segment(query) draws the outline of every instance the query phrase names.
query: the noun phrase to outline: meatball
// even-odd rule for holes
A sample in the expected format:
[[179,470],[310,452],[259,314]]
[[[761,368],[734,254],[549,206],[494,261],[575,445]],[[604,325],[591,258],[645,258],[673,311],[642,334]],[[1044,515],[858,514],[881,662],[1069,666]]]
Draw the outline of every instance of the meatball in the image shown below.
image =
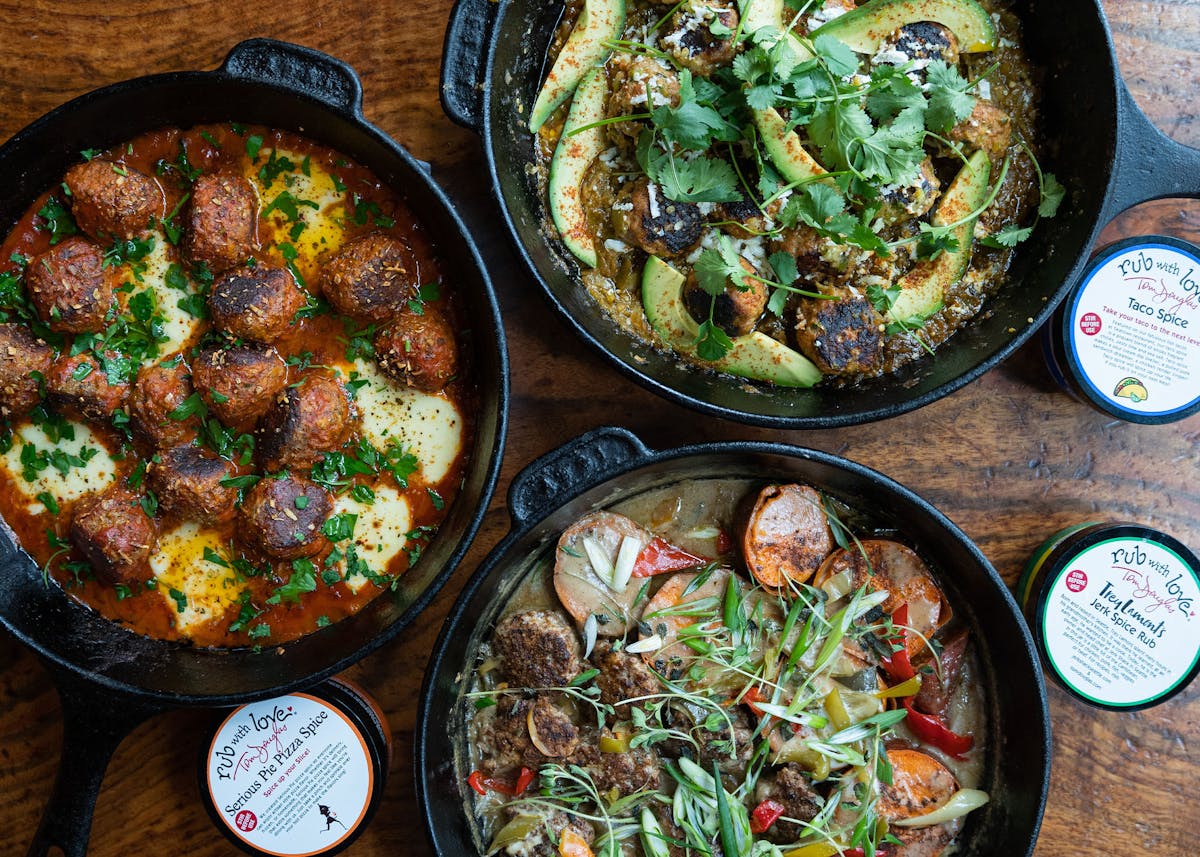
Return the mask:
[[273,406],[259,422],[259,446],[264,464],[271,470],[287,467],[310,467],[322,458],[323,453],[339,449],[348,439],[352,426],[350,403],[345,390],[338,381],[328,375],[312,373],[305,376],[298,384],[284,389],[276,398]]
[[34,335],[23,325],[11,323],[0,323],[0,418],[9,419],[24,416],[38,404],[41,398],[41,386],[39,378],[44,379],[50,371],[54,355],[52,348]]
[[318,554],[328,545],[321,527],[332,512],[332,501],[327,491],[306,479],[288,475],[264,477],[248,492],[240,511],[242,526],[242,537],[251,545],[272,557],[283,559],[291,559]]
[[532,742],[528,728],[529,716],[535,701],[503,695],[498,698],[498,704],[487,709],[476,716],[472,726],[481,769],[489,776],[514,777],[523,766],[535,771],[549,760]]
[[269,410],[287,382],[287,366],[274,348],[246,347],[210,348],[202,350],[193,361],[193,383],[211,412],[224,424],[237,428],[248,428]]
[[65,173],[64,182],[70,193],[70,203],[76,223],[83,232],[101,242],[111,238],[130,239],[149,229],[153,218],[162,218],[165,213],[165,198],[161,187],[155,179],[128,167],[102,160],[92,160],[72,167]]
[[739,779],[743,778],[748,764],[754,752],[754,729],[745,713],[740,708],[729,713],[733,726],[732,732],[722,718],[722,727],[716,731],[711,731],[701,723],[691,731],[699,745],[698,761],[705,770],[711,770],[714,760],[722,773],[728,774]]
[[119,485],[113,485],[104,491],[87,495],[75,504],[68,539],[87,559],[99,581],[112,585],[130,585],[142,583],[151,577],[149,560],[156,548],[157,536],[154,522],[144,511],[140,496]]
[[639,699],[660,693],[660,681],[640,656],[612,650],[606,643],[591,659],[600,672],[594,680],[601,693],[600,698],[602,703],[615,706],[620,717],[625,707],[622,703],[626,700]]
[[[99,421],[110,419],[117,409],[124,407],[130,391],[129,384],[125,382],[113,383],[94,356],[85,352],[74,356],[63,354],[53,364],[47,376],[46,384],[50,400],[53,404],[75,409],[87,419]],[[110,352],[108,356],[117,359],[117,355]]]
[[214,273],[223,271],[244,262],[257,246],[258,197],[252,184],[245,178],[239,175],[217,173],[200,176],[193,186],[187,232],[184,244],[185,253],[193,263],[206,263]]
[[572,755],[579,746],[580,738],[579,731],[565,711],[555,705],[546,696],[538,696],[527,716],[527,726],[531,740],[536,748],[549,758],[563,758]]
[[644,747],[635,748],[626,752],[610,753],[599,750],[596,741],[586,743],[576,755],[574,763],[586,768],[597,788],[603,794],[615,789],[623,796],[645,789],[655,790],[659,787],[661,779],[661,763],[655,752]]
[[956,66],[959,58],[959,46],[957,37],[950,29],[941,24],[930,21],[920,21],[902,26],[887,36],[873,59],[873,63],[903,66],[913,63],[913,71],[920,72],[932,62],[941,60],[950,66]]
[[[752,276],[743,277],[740,287],[727,280],[725,290],[713,300],[712,296],[700,287],[694,271],[689,273],[683,292],[685,305],[694,318],[708,319],[711,305],[714,322],[731,337],[746,335],[754,330],[755,325],[766,308],[769,297],[767,285]],[[748,274],[756,273],[751,263],[742,257],[741,264]]]
[[506,616],[496,627],[493,637],[493,647],[502,659],[503,673],[511,686],[533,688],[564,686],[582,671],[578,639],[575,631],[559,613],[547,611],[527,611]]
[[199,428],[199,418],[194,413],[181,420],[170,415],[194,393],[188,368],[181,358],[140,368],[130,399],[130,409],[134,424],[140,433],[158,447],[171,447],[186,444],[195,438]]
[[425,392],[435,392],[443,388],[458,372],[458,363],[454,334],[445,318],[427,304],[422,315],[406,309],[394,321],[378,330],[374,340],[376,358],[382,371],[396,381]]
[[396,316],[415,295],[420,283],[419,266],[411,249],[399,239],[380,233],[371,233],[349,242],[324,265],[321,279],[323,294],[337,312],[367,322],[386,321]]
[[737,49],[735,37],[739,22],[736,4],[717,0],[685,0],[670,21],[671,29],[664,29],[658,44],[681,65],[696,74],[707,77],[719,67],[732,61]]
[[880,368],[883,357],[883,319],[866,298],[845,296],[830,300],[802,299],[798,307],[795,332],[797,344],[802,352],[826,374],[849,375],[873,374]]
[[940,189],[940,182],[934,170],[931,159],[926,158],[910,181],[890,185],[883,190],[881,197],[882,205],[880,215],[887,224],[894,224],[921,217],[930,211],[939,197]]
[[658,185],[643,178],[633,184],[630,197],[623,204],[632,207],[624,211],[618,208],[617,226],[625,241],[661,258],[675,258],[685,255],[693,249],[700,240],[703,220],[696,204],[671,201],[665,197]]
[[68,333],[99,332],[104,328],[106,316],[113,304],[113,287],[103,265],[103,255],[99,246],[85,238],[71,237],[31,260],[26,273],[27,289],[38,316],[54,331]]
[[240,268],[224,273],[214,285],[208,301],[209,310],[215,327],[234,337],[265,344],[274,343],[292,330],[296,314],[306,303],[305,296],[288,271],[281,268],[258,266]]
[[148,484],[157,497],[162,508],[182,518],[209,525],[223,523],[233,517],[238,494],[237,489],[223,484],[222,480],[235,476],[233,465],[194,446],[180,446],[162,452],[152,461],[148,471]]
[[[658,106],[667,105],[677,107],[680,102],[680,83],[678,75],[670,65],[659,59],[643,55],[617,54],[608,61],[609,89],[606,111],[609,118],[646,113]],[[612,123],[607,129],[614,142],[621,144],[633,143],[647,126],[644,122],[636,120]]]
[[[772,777],[764,777],[759,781],[755,796],[755,801],[774,800],[784,807],[784,817],[808,823],[819,813],[824,802],[818,793],[814,790],[810,781],[801,767],[795,764],[786,764]],[[779,821],[767,832],[767,837],[776,843],[787,843],[798,841],[806,829],[790,821]]]
[[993,164],[1002,159],[1012,139],[1012,121],[1009,115],[988,101],[980,99],[976,101],[971,115],[953,128],[946,135],[951,141],[965,142],[970,150],[981,149],[986,152]]

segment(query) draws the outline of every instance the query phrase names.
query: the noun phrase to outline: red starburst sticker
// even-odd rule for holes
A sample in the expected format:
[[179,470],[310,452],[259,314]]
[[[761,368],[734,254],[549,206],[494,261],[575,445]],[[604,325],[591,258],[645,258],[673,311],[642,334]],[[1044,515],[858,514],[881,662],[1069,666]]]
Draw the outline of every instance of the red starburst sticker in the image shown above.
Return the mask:
[[1080,318],[1079,325],[1080,329],[1083,334],[1089,336],[1095,336],[1101,331],[1102,325],[1101,319],[1099,315],[1093,312],[1087,312]]
[[248,832],[256,828],[257,824],[257,817],[251,810],[241,810],[235,817],[235,825],[239,831]]
[[1086,587],[1088,581],[1087,576],[1082,570],[1076,569],[1068,572],[1066,579],[1066,586],[1071,592],[1076,593],[1083,591]]

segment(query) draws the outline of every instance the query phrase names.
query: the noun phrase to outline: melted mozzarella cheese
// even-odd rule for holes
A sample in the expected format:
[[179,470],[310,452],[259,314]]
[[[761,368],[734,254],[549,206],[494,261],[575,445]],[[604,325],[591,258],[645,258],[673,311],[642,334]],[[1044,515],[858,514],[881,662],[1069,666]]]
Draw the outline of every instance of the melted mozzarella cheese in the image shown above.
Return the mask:
[[[175,615],[178,628],[185,634],[194,626],[201,626],[223,615],[230,606],[237,603],[243,585],[239,583],[233,571],[203,558],[206,547],[220,554],[222,546],[215,532],[202,530],[196,522],[187,522],[160,537],[157,551],[150,561],[151,568],[158,582],[155,590],[165,601]],[[171,589],[183,594],[186,600],[181,611],[177,600],[171,594]]]
[[[61,505],[91,492],[104,489],[115,480],[115,464],[108,452],[89,428],[85,424],[72,422],[74,439],[62,439],[57,443],[52,443],[40,426],[24,425],[14,435],[12,448],[4,455],[2,461],[11,481],[29,501],[27,509],[31,515],[45,511],[45,505],[35,497],[43,492],[48,493]],[[68,465],[65,474],[52,465],[38,472],[33,482],[26,481],[23,475],[25,468],[21,461],[22,450],[31,445],[38,452],[57,450],[65,455],[81,458],[91,455],[83,465]],[[95,450],[94,454],[84,450]]]
[[397,385],[381,373],[374,362],[355,360],[354,368],[358,379],[368,382],[357,389],[357,403],[362,416],[362,432],[377,448],[385,449],[392,440],[400,441],[420,462],[420,476],[432,486],[444,478],[461,450],[463,421],[454,404],[444,397]]
[[165,356],[178,352],[195,333],[201,321],[178,306],[180,300],[191,294],[196,294],[195,284],[189,281],[187,292],[169,286],[169,272],[173,264],[180,269],[174,274],[175,282],[183,270],[172,260],[168,243],[160,230],[155,232],[154,249],[141,260],[146,266],[139,282],[135,282],[134,294],[147,289],[153,293],[159,314],[164,319],[162,330],[167,339],[158,346],[160,355]]
[[[358,502],[348,495],[342,495],[335,500],[333,514],[350,513],[357,516],[352,540],[359,557],[368,563],[371,569],[378,574],[384,573],[389,563],[407,545],[407,534],[411,529],[411,516],[407,501],[394,488],[382,486],[376,489],[374,503],[369,505]],[[369,581],[365,576],[354,575],[346,579],[346,584],[353,592],[357,592]],[[344,577],[346,572],[346,563],[343,559],[335,566]]]

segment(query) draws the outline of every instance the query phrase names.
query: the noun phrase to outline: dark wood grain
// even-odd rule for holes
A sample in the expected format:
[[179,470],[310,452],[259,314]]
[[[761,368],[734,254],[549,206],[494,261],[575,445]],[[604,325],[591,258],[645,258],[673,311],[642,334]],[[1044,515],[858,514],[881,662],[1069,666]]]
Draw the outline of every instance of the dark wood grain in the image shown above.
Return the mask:
[[[636,388],[574,339],[540,299],[510,251],[485,188],[477,139],[442,116],[437,100],[439,56],[450,0],[402,3],[248,0],[232,3],[150,0],[53,2],[0,0],[0,140],[60,103],[96,86],[154,71],[215,67],[236,40],[268,35],[312,46],[349,60],[363,77],[366,115],[432,166],[475,232],[501,295],[513,363],[512,421],[502,486],[531,458],[602,422],[623,424],[657,447],[707,439],[772,438],[845,454],[903,481],[948,513],[980,546],[1008,581],[1014,581],[1031,550],[1054,529],[1088,518],[1137,520],[1169,531],[1194,548],[1200,548],[1200,416],[1166,427],[1139,427],[1111,421],[1070,399],[1051,383],[1036,347],[1027,347],[974,385],[916,413],[866,427],[811,433],[770,432],[699,417]],[[1136,714],[1100,714],[1051,689],[1055,734],[1054,774],[1038,856],[1049,857],[1104,853],[1170,856],[1191,853],[1195,836],[1195,785],[1200,776],[1200,690],[1199,683],[1166,705]],[[215,831],[197,799],[196,751],[211,718],[206,712],[182,711],[150,720],[126,739],[112,761],[97,807],[91,853],[97,857],[153,853],[213,857],[238,853]],[[383,805],[374,822],[349,853],[358,857],[428,854],[412,788],[412,740],[421,675],[442,620],[469,572],[508,529],[501,491],[467,560],[415,628],[349,672],[374,693],[391,721],[396,750]],[[55,774],[62,731],[58,699],[40,663],[11,638],[0,632],[0,854],[21,854],[32,835]],[[1141,106],[1175,139],[1200,146],[1200,125],[1194,93],[1200,90],[1200,0],[1105,0],[1122,67]],[[1140,207],[1112,223],[1101,240],[1154,231],[1200,240],[1200,206],[1172,199]]]

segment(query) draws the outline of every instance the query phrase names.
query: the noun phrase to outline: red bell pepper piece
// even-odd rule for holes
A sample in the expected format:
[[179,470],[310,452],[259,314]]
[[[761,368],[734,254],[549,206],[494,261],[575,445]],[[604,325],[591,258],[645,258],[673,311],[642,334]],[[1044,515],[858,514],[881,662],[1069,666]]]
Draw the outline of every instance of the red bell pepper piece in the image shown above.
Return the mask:
[[911,697],[902,701],[907,713],[906,724],[916,737],[923,742],[936,747],[956,759],[963,759],[965,753],[973,749],[974,739],[970,734],[965,736],[952,732],[937,716],[925,714],[914,709]]
[[766,799],[756,806],[751,813],[750,820],[750,828],[752,833],[761,834],[768,830],[784,813],[785,809],[783,805],[774,800]]
[[480,771],[476,770],[471,773],[467,779],[468,785],[480,795],[486,795],[489,790],[511,796],[517,793],[513,784],[506,781],[486,776]]
[[633,577],[647,577],[663,573],[691,568],[706,564],[708,560],[693,555],[673,545],[660,537],[656,537],[643,548],[636,559],[632,573]]
[[747,705],[755,715],[761,717],[765,716],[764,711],[758,707],[757,702],[768,701],[761,693],[757,687],[751,687],[743,696],[741,702]]
[[907,631],[905,627],[908,623],[908,606],[906,602],[896,609],[892,615],[892,621],[897,633],[893,636],[888,638],[887,642],[893,646],[901,647],[892,653],[890,657],[882,658],[880,664],[894,682],[901,682],[913,677],[916,673],[910,661],[907,649]]
[[534,775],[533,771],[526,767],[522,767],[517,779],[514,791],[514,796],[520,796],[525,792],[534,779]]
[[486,796],[487,790],[483,783],[483,774],[479,771],[473,771],[469,776],[467,780],[469,786],[482,796]]
[[723,556],[728,554],[732,551],[733,543],[731,538],[724,529],[719,529],[716,541],[717,550],[719,555]]

